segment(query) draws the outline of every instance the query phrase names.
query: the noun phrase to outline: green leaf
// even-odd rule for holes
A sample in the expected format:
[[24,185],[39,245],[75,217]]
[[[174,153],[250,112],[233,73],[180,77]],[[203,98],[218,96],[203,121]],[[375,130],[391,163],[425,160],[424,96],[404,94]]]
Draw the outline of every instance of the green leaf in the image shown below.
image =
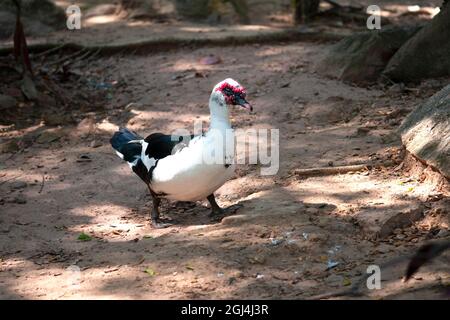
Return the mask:
[[343,280],[343,285],[346,286],[352,285],[350,284],[352,283],[350,279],[346,278]]
[[144,234],[143,239],[151,239],[154,237],[151,235],[145,235]]
[[78,237],[78,240],[83,241],[88,241],[92,240],[92,237],[82,232]]
[[156,274],[156,273],[153,269],[149,268],[147,268],[146,270],[145,268],[145,273],[146,273],[151,276],[155,276]]

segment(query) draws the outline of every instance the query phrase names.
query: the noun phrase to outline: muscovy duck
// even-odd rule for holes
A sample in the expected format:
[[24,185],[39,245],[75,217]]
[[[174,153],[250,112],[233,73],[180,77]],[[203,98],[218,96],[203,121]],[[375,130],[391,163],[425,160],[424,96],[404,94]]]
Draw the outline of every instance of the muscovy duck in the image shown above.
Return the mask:
[[211,203],[211,216],[223,214],[223,210],[218,206],[213,193],[234,175],[234,137],[229,118],[228,105],[238,105],[252,111],[252,107],[246,100],[246,91],[239,83],[229,77],[217,84],[212,91],[209,102],[210,114],[210,126],[207,132],[197,136],[168,135],[160,133],[152,133],[144,139],[136,133],[125,128],[122,128],[114,134],[110,141],[117,154],[130,165],[133,172],[142,179],[147,186],[153,199],[153,208],[151,214],[152,225],[157,228],[169,227],[171,223],[163,223],[160,218],[159,206],[161,198],[182,201],[197,201],[205,198]]

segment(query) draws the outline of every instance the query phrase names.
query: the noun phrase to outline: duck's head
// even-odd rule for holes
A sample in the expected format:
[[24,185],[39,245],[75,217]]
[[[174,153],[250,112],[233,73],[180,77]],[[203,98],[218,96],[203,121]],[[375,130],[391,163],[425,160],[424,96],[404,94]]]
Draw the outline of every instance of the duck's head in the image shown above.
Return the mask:
[[249,111],[253,111],[253,107],[246,101],[246,92],[245,88],[236,81],[230,78],[227,78],[216,85],[213,90],[211,95],[211,99],[224,107],[228,105],[237,105],[249,110]]

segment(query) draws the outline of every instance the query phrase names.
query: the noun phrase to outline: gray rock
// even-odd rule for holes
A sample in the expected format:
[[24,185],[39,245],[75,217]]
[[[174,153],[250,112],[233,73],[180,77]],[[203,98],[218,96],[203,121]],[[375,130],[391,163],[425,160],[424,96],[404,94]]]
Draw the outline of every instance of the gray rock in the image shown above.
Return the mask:
[[403,122],[399,129],[402,141],[408,151],[415,156],[427,164],[437,169],[445,177],[450,178],[450,84],[434,95],[423,104],[419,105]]
[[316,66],[316,70],[320,73],[328,76],[335,77],[341,80],[357,83],[364,83],[373,82],[377,80],[393,55],[404,43],[420,30],[421,26],[390,26],[385,27],[380,30],[364,32],[349,36],[340,41],[332,47],[323,60]]
[[383,74],[393,81],[401,81],[405,82],[414,81],[426,78],[439,77],[450,75],[450,5],[448,4],[442,8],[440,13],[436,16],[424,27],[406,42],[395,54],[389,62],[383,72]]

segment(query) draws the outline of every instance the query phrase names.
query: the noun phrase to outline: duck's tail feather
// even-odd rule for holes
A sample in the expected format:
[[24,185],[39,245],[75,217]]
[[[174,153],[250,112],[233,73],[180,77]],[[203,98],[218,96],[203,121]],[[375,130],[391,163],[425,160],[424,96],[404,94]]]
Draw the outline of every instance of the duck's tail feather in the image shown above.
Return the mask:
[[141,158],[141,154],[142,148],[141,142],[143,138],[134,132],[131,131],[126,128],[120,128],[119,131],[115,132],[113,136],[110,141],[111,144],[120,158],[130,163],[132,163]]

